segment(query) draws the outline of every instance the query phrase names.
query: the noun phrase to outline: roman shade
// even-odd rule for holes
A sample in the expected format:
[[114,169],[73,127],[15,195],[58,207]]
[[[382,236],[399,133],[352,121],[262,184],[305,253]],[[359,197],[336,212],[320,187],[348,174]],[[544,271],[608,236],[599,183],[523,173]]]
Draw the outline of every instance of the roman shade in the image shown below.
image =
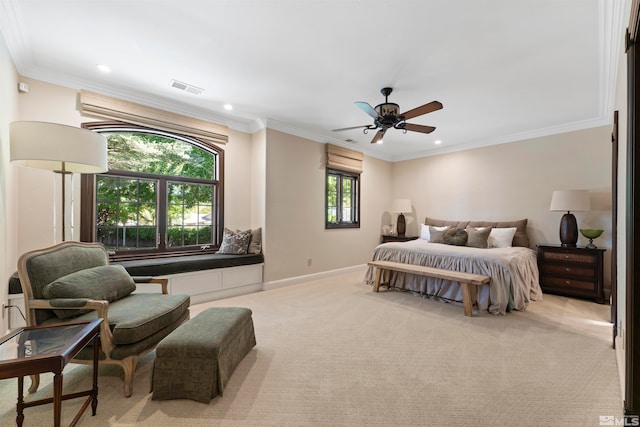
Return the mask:
[[361,174],[363,170],[363,160],[364,156],[363,153],[338,146],[330,144],[326,144],[327,162],[327,167],[332,169]]
[[202,120],[118,99],[88,91],[80,90],[80,111],[82,115],[114,120],[179,134],[209,142],[223,144],[228,143],[228,127]]

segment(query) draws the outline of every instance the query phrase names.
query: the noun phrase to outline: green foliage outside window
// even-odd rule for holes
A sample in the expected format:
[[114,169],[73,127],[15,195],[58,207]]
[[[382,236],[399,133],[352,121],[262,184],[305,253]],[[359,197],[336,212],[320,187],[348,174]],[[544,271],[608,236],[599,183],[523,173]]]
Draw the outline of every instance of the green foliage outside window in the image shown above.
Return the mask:
[[[197,245],[210,245],[214,243],[215,205],[217,162],[216,154],[188,142],[162,135],[138,132],[107,132],[109,173],[96,176],[96,240],[103,242],[110,250],[125,251],[145,249],[176,248]],[[166,200],[160,200],[160,194],[166,194]]]
[[327,170],[326,193],[326,228],[355,227],[359,227],[359,205],[358,193],[359,175],[339,171]]

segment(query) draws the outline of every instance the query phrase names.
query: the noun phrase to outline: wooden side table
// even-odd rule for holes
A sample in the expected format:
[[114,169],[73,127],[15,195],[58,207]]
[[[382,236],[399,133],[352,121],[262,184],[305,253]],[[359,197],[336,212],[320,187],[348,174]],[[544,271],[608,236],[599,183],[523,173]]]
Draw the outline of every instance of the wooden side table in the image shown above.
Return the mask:
[[381,238],[381,243],[394,242],[405,242],[413,240],[417,240],[418,236],[408,236],[386,235],[382,235]]
[[545,245],[539,245],[538,250],[538,256],[539,278],[541,287],[544,292],[573,297],[591,299],[602,304],[606,302],[604,295],[603,278],[603,256],[606,249],[589,249],[582,247],[568,247]]
[[[92,321],[74,322],[21,328],[5,336],[0,339],[0,379],[18,377],[18,395],[16,425],[21,427],[24,419],[23,409],[53,402],[54,416],[54,426],[59,427],[61,420],[61,404],[63,400],[81,397],[87,397],[70,425],[75,426],[86,409],[91,403],[92,415],[96,415],[98,388],[97,378],[100,346],[99,329],[102,319],[97,319]],[[63,395],[62,391],[63,369],[85,346],[93,342],[93,379],[92,388],[84,391]],[[47,398],[24,402],[24,376],[38,375],[47,372],[54,373],[53,398]]]

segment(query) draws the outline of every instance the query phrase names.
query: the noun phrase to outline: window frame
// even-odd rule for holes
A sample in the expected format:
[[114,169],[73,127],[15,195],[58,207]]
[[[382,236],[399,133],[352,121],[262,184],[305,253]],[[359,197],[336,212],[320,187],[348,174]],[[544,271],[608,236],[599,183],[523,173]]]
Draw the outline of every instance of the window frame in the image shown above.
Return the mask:
[[[110,170],[101,174],[81,174],[80,240],[84,242],[95,242],[96,218],[96,175],[109,175],[126,178],[152,179],[159,182],[157,200],[164,200],[164,210],[158,206],[157,215],[157,225],[159,235],[158,248],[110,252],[111,259],[117,261],[135,259],[150,259],[171,256],[198,255],[217,252],[222,241],[224,225],[224,149],[210,142],[188,136],[137,125],[114,121],[82,123],[82,127],[99,133],[104,132],[144,132],[181,140],[213,153],[217,156],[216,165],[216,175],[213,180],[144,173],[124,170]],[[168,219],[166,212],[168,204],[166,186],[160,182],[181,182],[214,184],[213,206],[217,208],[217,212],[212,212],[213,243],[204,245],[183,247],[167,247]]]
[[[359,173],[350,172],[332,168],[326,168],[325,181],[325,209],[324,213],[325,219],[325,229],[358,228],[360,228],[360,191],[361,181]],[[354,221],[345,222],[342,217],[342,181],[343,177],[355,180],[354,190],[356,194],[352,194],[351,199],[353,209]],[[338,192],[336,196],[338,222],[330,222],[328,217],[329,203],[329,176],[336,176],[340,179],[336,187]]]

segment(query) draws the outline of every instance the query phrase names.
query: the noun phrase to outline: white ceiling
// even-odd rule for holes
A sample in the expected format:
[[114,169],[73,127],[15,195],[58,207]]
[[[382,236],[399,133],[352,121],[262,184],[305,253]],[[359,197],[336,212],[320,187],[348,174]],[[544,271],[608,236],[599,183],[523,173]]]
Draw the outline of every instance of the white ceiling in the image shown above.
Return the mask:
[[[623,1],[613,0],[203,0],[0,0],[0,28],[20,75],[78,89],[86,89],[214,121],[250,133],[265,126],[322,142],[330,142],[357,149],[376,157],[394,161],[604,125],[611,122],[617,65],[623,32]],[[444,104],[444,109],[408,121],[438,128],[429,135],[390,129],[381,145],[370,144],[373,134],[355,130],[336,133],[330,129],[369,124],[373,120],[353,104],[362,100],[374,106],[384,100],[379,90],[386,85],[395,88],[389,99],[405,111],[436,99]],[[205,89],[199,96],[169,87],[172,78]],[[107,75],[96,70],[96,64],[108,64],[113,71]],[[235,108],[230,113],[222,107],[229,102]]]

